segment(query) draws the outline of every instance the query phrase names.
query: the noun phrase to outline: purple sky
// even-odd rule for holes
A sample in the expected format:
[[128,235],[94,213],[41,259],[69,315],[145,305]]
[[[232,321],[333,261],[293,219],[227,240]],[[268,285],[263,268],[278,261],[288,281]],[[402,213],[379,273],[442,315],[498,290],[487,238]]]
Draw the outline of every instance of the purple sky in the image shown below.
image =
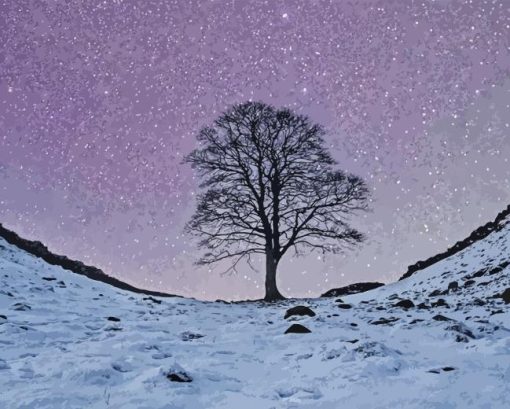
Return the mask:
[[442,250],[494,216],[510,202],[510,1],[218,1],[125,1],[13,0],[0,3],[0,222],[26,236],[44,241],[53,250],[85,261],[135,285],[204,299],[262,297],[263,274],[245,267],[236,276],[221,276],[224,266],[209,271],[191,266],[196,250],[181,236],[182,226],[193,210],[196,181],[181,160],[194,146],[197,129],[208,124],[229,105],[251,99],[292,108],[325,125],[329,132],[328,142],[341,167],[365,177],[373,191],[373,212],[355,223],[371,237],[359,250],[319,260],[317,254],[297,259],[287,256],[280,267],[280,287],[284,294],[294,296],[319,295],[323,290],[357,281],[397,279],[405,270],[407,265]]

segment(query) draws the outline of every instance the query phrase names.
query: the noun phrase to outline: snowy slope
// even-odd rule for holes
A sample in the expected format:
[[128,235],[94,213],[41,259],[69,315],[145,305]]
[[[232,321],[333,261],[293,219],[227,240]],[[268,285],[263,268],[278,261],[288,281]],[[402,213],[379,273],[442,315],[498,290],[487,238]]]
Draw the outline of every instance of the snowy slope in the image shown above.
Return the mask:
[[[345,297],[342,303],[335,299],[289,300],[271,306],[257,302],[236,304],[204,302],[179,298],[153,298],[120,290],[47,264],[0,239],[0,408],[240,408],[244,409],[289,408],[510,408],[510,307],[499,296],[510,284],[510,224],[504,219],[502,228],[457,254],[403,280],[366,293]],[[317,314],[313,317],[282,318],[288,308],[300,304],[309,305]],[[311,330],[309,334],[283,334],[293,322],[299,322]],[[402,299],[411,300],[416,306],[408,309],[393,306]],[[452,281],[457,281],[458,288],[445,292]]]

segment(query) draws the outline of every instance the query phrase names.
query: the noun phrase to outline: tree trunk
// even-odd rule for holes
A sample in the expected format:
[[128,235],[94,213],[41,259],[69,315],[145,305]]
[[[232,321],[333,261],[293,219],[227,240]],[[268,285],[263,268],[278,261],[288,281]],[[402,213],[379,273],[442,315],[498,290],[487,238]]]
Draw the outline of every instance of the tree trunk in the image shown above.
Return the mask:
[[265,288],[266,292],[264,300],[268,301],[272,301],[284,299],[284,298],[277,288],[276,277],[277,268],[278,262],[273,256],[270,252],[266,252],[266,273]]

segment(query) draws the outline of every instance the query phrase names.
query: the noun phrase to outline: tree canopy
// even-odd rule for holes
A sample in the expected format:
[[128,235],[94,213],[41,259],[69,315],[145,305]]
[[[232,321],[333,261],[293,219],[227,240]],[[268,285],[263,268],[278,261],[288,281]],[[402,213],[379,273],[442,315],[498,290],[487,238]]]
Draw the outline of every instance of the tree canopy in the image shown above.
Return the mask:
[[285,108],[279,109],[260,102],[247,102],[233,107],[216,119],[212,125],[201,129],[198,135],[198,147],[184,159],[196,170],[201,181],[196,212],[186,226],[188,232],[199,237],[199,245],[205,252],[197,263],[208,264],[231,258],[233,270],[241,259],[249,260],[252,254],[266,255],[266,299],[282,298],[276,286],[276,269],[282,257],[292,249],[299,254],[310,250],[337,253],[347,246],[359,243],[364,239],[363,234],[348,224],[352,213],[367,210],[369,193],[365,182],[359,177],[337,169],[335,161],[326,149],[324,128],[304,116],[296,114]]

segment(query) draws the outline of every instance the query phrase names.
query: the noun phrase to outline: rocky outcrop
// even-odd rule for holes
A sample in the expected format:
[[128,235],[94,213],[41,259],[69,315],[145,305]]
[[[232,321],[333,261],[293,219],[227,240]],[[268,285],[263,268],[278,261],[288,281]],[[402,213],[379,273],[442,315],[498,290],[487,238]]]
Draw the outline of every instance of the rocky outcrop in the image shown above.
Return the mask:
[[73,260],[65,256],[55,254],[48,250],[46,246],[40,242],[23,239],[14,232],[7,229],[0,223],[0,236],[9,243],[33,255],[42,259],[49,264],[58,266],[77,274],[83,275],[93,280],[105,283],[120,289],[151,296],[168,297],[176,296],[170,294],[147,290],[137,288],[108,275],[101,270],[95,267],[86,265],[80,261]]
[[321,297],[336,297],[353,294],[362,293],[382,286],[385,284],[378,282],[360,282],[362,283],[357,283],[338,288],[332,289],[321,295]]
[[409,277],[418,271],[422,270],[463,250],[474,243],[486,237],[492,232],[502,229],[507,222],[505,219],[510,215],[510,204],[506,209],[497,215],[496,219],[480,227],[471,233],[470,236],[465,239],[458,242],[443,253],[440,253],[425,260],[421,261],[409,266],[407,272],[399,279],[401,280]]

